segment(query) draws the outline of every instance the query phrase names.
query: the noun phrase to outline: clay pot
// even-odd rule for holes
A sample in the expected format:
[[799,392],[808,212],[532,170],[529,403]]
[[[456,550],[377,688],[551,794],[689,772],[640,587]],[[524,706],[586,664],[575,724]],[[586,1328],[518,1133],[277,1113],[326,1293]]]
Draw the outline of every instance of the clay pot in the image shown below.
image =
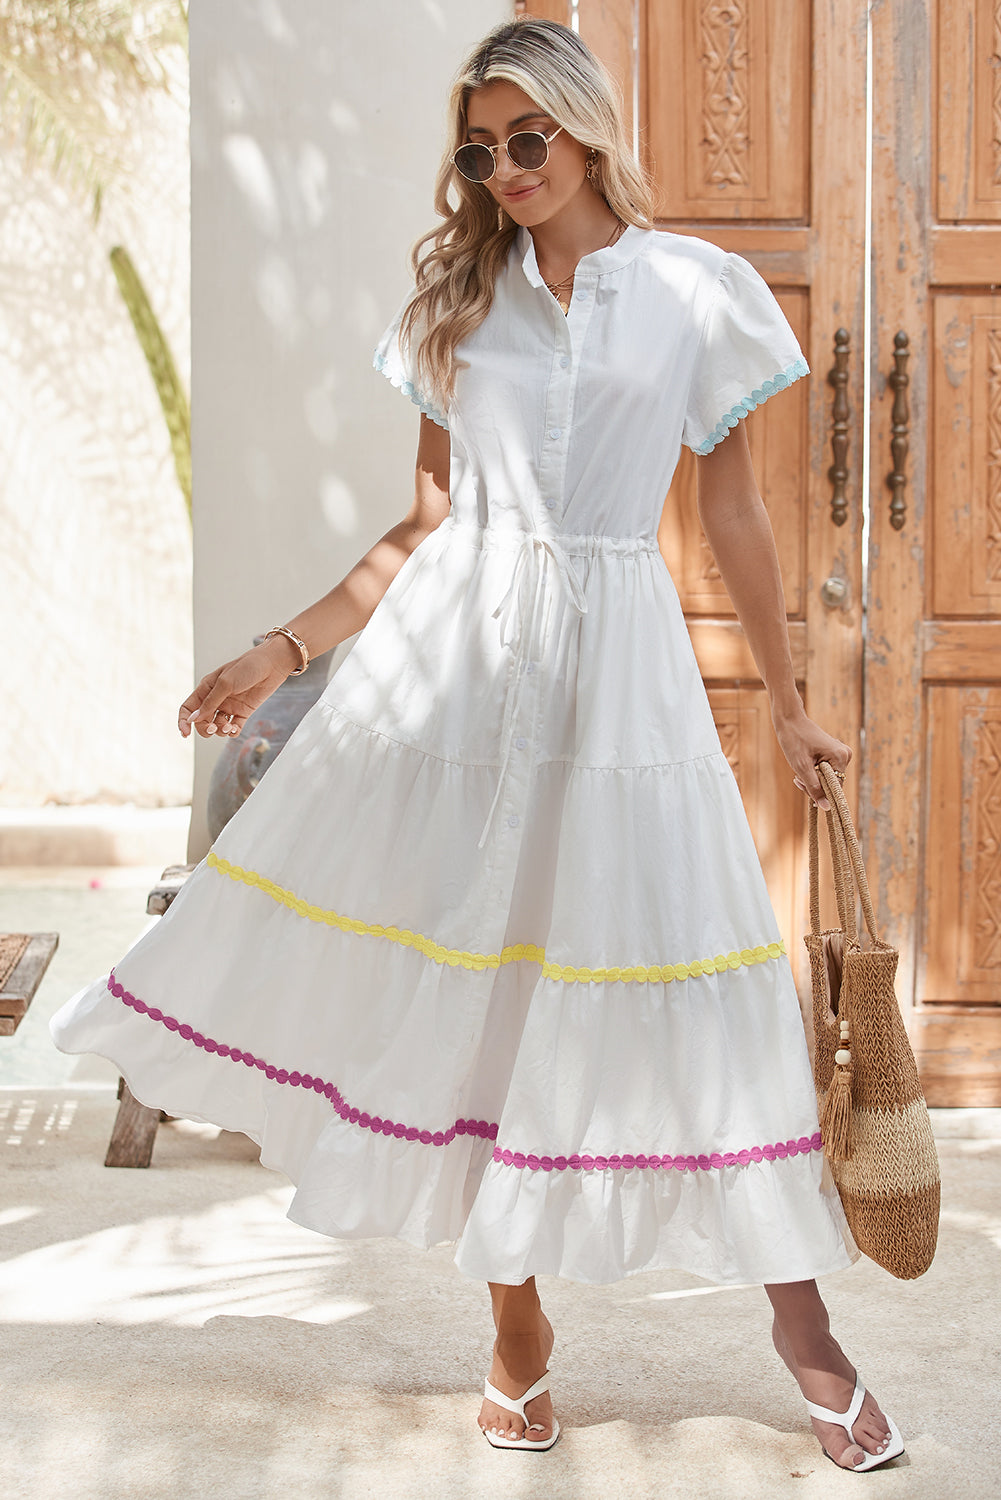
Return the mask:
[[[301,720],[321,695],[328,679],[332,653],[328,652],[312,661],[305,672],[297,676],[289,676],[249,719],[239,735],[227,740],[213,768],[208,792],[207,821],[210,837],[214,842],[225,825],[250,794],[267,768],[279,753]],[[256,637],[253,645],[260,644],[264,637]]]

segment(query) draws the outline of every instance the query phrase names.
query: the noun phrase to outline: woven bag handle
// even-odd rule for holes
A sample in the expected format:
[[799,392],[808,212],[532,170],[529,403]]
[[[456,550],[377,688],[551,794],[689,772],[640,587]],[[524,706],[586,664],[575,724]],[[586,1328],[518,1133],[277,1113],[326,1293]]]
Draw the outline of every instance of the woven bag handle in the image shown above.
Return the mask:
[[[832,812],[826,817],[839,922],[842,930],[850,941],[857,941],[857,926],[855,912],[855,896],[851,865],[840,818]],[[811,932],[817,937],[821,934],[819,879],[819,817],[817,805],[811,800],[809,810],[809,872]]]
[[[860,845],[840,778],[828,761],[819,761],[817,769],[833,807],[829,816],[829,828],[837,824],[846,878],[850,884],[853,876],[861,903],[865,924],[872,939],[878,942],[879,938],[875,914]],[[849,905],[854,909],[854,891]],[[855,925],[853,909],[852,916],[852,929]]]
[[809,883],[810,929],[813,936],[819,936],[821,931],[819,881],[819,837],[817,807],[811,798],[808,817],[809,853]]
[[[858,930],[856,910],[856,889],[843,827],[839,816],[835,813],[829,813],[826,820],[828,835],[835,875],[836,894],[839,898],[839,912],[842,929],[848,942],[858,946]],[[840,891],[838,885],[840,879]]]

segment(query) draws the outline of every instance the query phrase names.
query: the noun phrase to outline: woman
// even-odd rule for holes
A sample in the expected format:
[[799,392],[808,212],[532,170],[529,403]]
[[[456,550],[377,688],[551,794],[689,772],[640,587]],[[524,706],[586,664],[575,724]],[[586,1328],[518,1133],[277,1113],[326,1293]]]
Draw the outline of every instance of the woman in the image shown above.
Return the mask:
[[733,778],[721,752],[674,589],[656,549],[657,520],[683,441],[698,454],[701,521],[769,691],[775,731],[798,785],[824,806],[816,760],[846,767],[851,752],[808,719],[794,684],[776,553],[739,418],[808,369],[771,292],[746,262],[701,240],[651,230],[651,197],[627,150],[611,84],[579,38],[558,24],[529,20],[498,27],[471,56],[452,92],[453,139],[436,184],[440,226],[415,247],[416,287],[377,349],[376,364],[422,408],[414,506],[334,589],[257,647],[204,678],[180,710],[181,733],[232,734],[291,671],[365,627],[319,702],[160,922],[109,977],[68,1004],[53,1023],[59,1046],[113,1057],[140,1100],[249,1133],[298,1186],[289,1217],[331,1236],[394,1234],[422,1246],[457,1239],[459,1268],[489,1282],[498,1337],[479,1424],[494,1446],[549,1448],[559,1434],[545,1377],[554,1339],[535,1290],[537,1272],[596,1282],[678,1265],[721,1284],[764,1282],[773,1309],[775,1344],[808,1401],[824,1451],[843,1467],[874,1467],[903,1446],[832,1336],[814,1278],[858,1258],[823,1159],[807,1050],[792,982]]

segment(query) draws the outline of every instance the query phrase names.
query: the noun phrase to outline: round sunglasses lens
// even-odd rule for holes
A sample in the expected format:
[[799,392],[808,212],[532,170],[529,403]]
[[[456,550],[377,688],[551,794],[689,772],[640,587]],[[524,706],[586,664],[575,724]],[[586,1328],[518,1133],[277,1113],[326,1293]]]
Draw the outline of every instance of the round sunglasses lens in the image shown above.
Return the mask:
[[525,170],[537,170],[546,163],[548,155],[548,142],[541,132],[526,131],[513,134],[507,143],[510,159],[518,167]]
[[455,165],[461,174],[469,180],[476,182],[486,181],[494,172],[494,161],[492,153],[483,144],[471,143],[458,148],[453,158]]

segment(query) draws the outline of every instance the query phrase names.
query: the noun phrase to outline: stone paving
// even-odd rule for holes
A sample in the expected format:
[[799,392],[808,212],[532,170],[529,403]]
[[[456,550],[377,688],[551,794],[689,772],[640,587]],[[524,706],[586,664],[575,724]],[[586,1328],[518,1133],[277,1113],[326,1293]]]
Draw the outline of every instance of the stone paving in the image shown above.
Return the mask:
[[877,1490],[881,1496],[986,1499],[1000,1493],[995,1398],[1000,1385],[1001,1112],[935,1112],[945,1184],[939,1255],[930,1271],[916,1283],[898,1283],[867,1261],[823,1284],[837,1331],[905,1434],[906,1458],[868,1477],[842,1473],[824,1459],[811,1434],[801,1400],[769,1344],[767,1305],[759,1287],[718,1289],[680,1273],[655,1273],[598,1289],[547,1280],[541,1288],[558,1333],[552,1384],[565,1434],[549,1455],[493,1452],[475,1429],[478,1393],[490,1352],[485,1289],[460,1277],[445,1246],[424,1255],[394,1241],[335,1243],[290,1224],[283,1215],[291,1189],[262,1166],[247,1139],[182,1121],[161,1126],[149,1171],[107,1170],[101,1164],[116,1105],[105,1065],[62,1058],[47,1045],[46,1016],[70,991],[106,969],[139,933],[152,871],[54,872],[0,876],[0,920],[8,927],[59,928],[63,944],[25,1024],[0,1055],[0,1320],[0,1494],[13,1500],[269,1500],[290,1491],[300,1500],[473,1500],[514,1497],[566,1500],[651,1497],[823,1497]]
[[25,1018],[12,1038],[0,1038],[0,1086],[115,1081],[116,1075],[110,1065],[93,1058],[77,1059],[58,1053],[49,1039],[48,1019],[66,998],[87,983],[109,970],[151,921],[145,915],[146,896],[161,872],[160,865],[144,867],[54,866],[14,867],[0,865],[0,928],[6,931],[58,931],[61,942]]

